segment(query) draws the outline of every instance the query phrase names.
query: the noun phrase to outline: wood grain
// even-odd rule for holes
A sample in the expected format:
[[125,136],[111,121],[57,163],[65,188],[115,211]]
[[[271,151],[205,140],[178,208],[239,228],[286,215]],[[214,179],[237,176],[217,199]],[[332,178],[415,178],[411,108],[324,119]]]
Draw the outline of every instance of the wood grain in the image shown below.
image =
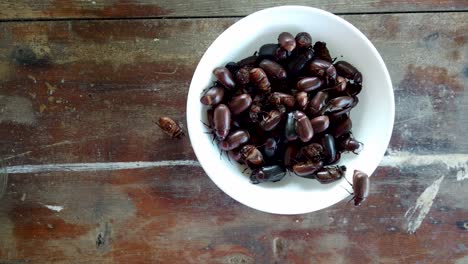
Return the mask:
[[103,0],[99,1],[87,0],[47,0],[43,1],[26,0],[0,2],[0,19],[30,19],[85,18],[142,17],[212,17],[235,16],[245,16],[253,12],[269,7],[281,5],[301,5],[317,7],[335,13],[359,13],[406,12],[415,11],[419,12],[436,11],[457,11],[468,10],[468,2],[458,0],[444,0],[440,1],[430,0],[416,0],[412,1],[394,0],[361,0],[357,1],[339,0],[333,1],[321,0],[279,1],[275,0],[265,1],[250,1],[246,0],[236,1],[222,0],[224,1],[206,0],[199,1],[191,0],[175,0],[169,1],[155,0]]
[[[235,202],[216,187],[198,166],[168,166],[131,170],[10,174],[8,188],[0,203],[0,263],[270,263],[376,263],[414,262],[467,263],[466,224],[468,220],[466,161],[468,143],[464,138],[468,128],[467,63],[467,13],[440,14],[347,15],[343,17],[361,29],[376,46],[387,64],[394,84],[396,105],[396,121],[388,158],[406,156],[409,161],[396,164],[388,162],[373,175],[370,198],[359,209],[343,202],[319,212],[297,216],[281,216],[262,213]],[[232,18],[203,19],[20,22],[0,23],[0,157],[7,165],[177,160],[195,160],[187,137],[172,141],[152,123],[161,115],[169,115],[183,124],[185,117],[185,102],[192,73],[204,51],[222,31],[238,19]],[[411,219],[404,214],[416,205],[419,197],[443,176],[431,208],[414,235],[407,234]],[[452,153],[461,153],[456,161],[448,160]],[[430,159],[433,153],[443,158]]]
[[[0,128],[0,156],[9,165],[83,162],[144,161],[195,158],[187,138],[176,141],[168,141],[168,137],[158,129],[154,122],[161,115],[171,116],[183,124],[185,119],[185,101],[191,76],[203,52],[216,37],[237,19],[197,19],[193,20],[138,20],[11,23],[0,25],[1,38],[0,43],[0,74],[2,82],[0,103],[4,111],[0,117],[2,121]],[[448,16],[433,14],[344,16],[363,31],[380,51],[390,71],[396,95],[396,123],[390,147],[393,151],[406,151],[414,153],[468,153],[468,143],[464,138],[468,123],[465,115],[468,105],[466,93],[467,26],[464,22],[468,17],[464,12]]]
[[[460,228],[456,222],[468,220],[466,182],[459,182],[443,166],[433,165],[428,167],[380,168],[373,177],[370,197],[359,209],[344,201],[330,208],[314,213],[296,216],[278,216],[255,211],[232,200],[213,184],[200,167],[171,167],[154,169],[88,173],[74,173],[66,172],[12,175],[8,191],[2,202],[0,209],[1,226],[0,231],[0,261],[13,261],[31,263],[87,263],[91,262],[108,263],[286,263],[364,263],[394,263],[398,261],[409,263],[432,261],[451,263],[466,257],[466,231]],[[407,233],[408,220],[404,213],[414,204],[418,197],[434,180],[443,174],[447,175],[429,213],[414,236]],[[45,205],[64,206],[60,212],[49,209]]]

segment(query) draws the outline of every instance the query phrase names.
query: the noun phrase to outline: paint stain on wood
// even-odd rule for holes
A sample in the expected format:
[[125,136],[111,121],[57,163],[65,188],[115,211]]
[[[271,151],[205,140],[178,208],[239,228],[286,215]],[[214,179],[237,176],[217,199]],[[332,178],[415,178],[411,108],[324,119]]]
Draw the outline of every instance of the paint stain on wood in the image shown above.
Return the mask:
[[44,49],[39,48],[39,51],[35,50],[34,50],[29,46],[19,46],[14,48],[11,54],[12,58],[13,61],[17,64],[23,66],[41,66],[48,65],[50,62],[50,57],[47,51]]
[[455,110],[456,105],[452,103],[447,103],[447,101],[452,102],[455,100],[457,94],[462,93],[464,89],[462,84],[461,84],[457,75],[450,75],[447,69],[445,68],[434,66],[423,67],[410,64],[407,69],[406,75],[400,83],[399,87],[412,91],[416,95],[429,95],[434,111],[438,112],[451,110]]
[[32,239],[48,241],[52,239],[75,238],[84,235],[90,230],[90,226],[84,225],[79,225],[65,222],[64,220],[55,214],[55,212],[43,207],[35,207],[26,205],[22,205],[17,207],[12,211],[10,216],[14,225],[14,235],[16,239],[23,240],[28,240]]

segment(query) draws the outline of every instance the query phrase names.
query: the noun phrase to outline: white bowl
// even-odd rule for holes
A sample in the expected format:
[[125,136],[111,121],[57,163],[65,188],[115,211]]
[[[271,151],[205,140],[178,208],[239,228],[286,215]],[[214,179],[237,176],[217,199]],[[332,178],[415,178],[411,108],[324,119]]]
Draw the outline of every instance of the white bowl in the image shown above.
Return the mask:
[[390,76],[382,59],[375,47],[362,33],[347,21],[326,11],[310,7],[300,6],[280,6],[259,11],[240,20],[221,34],[205,52],[196,69],[190,87],[187,104],[187,122],[190,139],[196,155],[204,170],[220,189],[236,200],[250,207],[266,212],[280,214],[298,214],[312,212],[332,205],[350,196],[343,188],[350,190],[350,185],[344,180],[329,184],[321,184],[315,180],[306,179],[290,174],[281,181],[276,183],[251,184],[248,177],[242,173],[242,167],[227,159],[225,154],[220,160],[220,150],[216,144],[212,144],[210,135],[203,133],[207,131],[201,121],[206,121],[206,108],[200,102],[202,90],[210,86],[214,80],[212,70],[231,61],[237,61],[253,54],[262,45],[268,43],[276,43],[279,33],[286,31],[294,35],[303,31],[310,33],[314,42],[319,40],[326,42],[332,56],[348,61],[359,69],[363,76],[363,89],[359,96],[359,103],[351,113],[353,124],[352,130],[355,138],[364,143],[364,150],[358,155],[344,154],[338,164],[347,166],[346,177],[351,180],[354,169],[359,169],[371,175],[383,157],[391,136],[394,118],[394,98]]

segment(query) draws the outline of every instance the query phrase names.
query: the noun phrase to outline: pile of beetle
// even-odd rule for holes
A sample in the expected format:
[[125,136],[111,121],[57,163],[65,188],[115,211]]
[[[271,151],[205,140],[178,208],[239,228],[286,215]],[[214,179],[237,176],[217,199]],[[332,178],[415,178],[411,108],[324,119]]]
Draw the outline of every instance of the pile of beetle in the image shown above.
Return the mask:
[[[362,88],[362,74],[352,65],[345,61],[336,61],[330,55],[325,42],[317,41],[313,46],[311,36],[305,32],[298,33],[295,37],[286,31],[279,35],[277,43],[262,45],[256,54],[236,62],[230,62],[223,67],[219,67],[213,70],[216,81],[213,86],[204,90],[200,102],[209,107],[207,113],[208,127],[213,135],[213,139],[217,139],[221,151],[228,151],[230,156],[237,162],[248,166],[252,171],[250,179],[253,184],[281,181],[288,169],[300,177],[315,179],[322,183],[329,183],[340,179],[345,175],[346,167],[337,165],[343,152],[352,152],[357,154],[363,145],[354,138],[351,131],[352,123],[350,116],[350,110],[358,104],[358,95]],[[354,200],[357,205],[367,197],[369,180],[366,174],[356,170],[353,178]]]

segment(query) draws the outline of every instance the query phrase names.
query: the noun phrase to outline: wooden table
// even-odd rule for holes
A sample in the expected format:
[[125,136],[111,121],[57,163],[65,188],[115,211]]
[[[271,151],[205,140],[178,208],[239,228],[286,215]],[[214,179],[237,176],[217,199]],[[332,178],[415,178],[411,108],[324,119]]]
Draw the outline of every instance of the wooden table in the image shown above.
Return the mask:
[[[0,263],[367,263],[468,263],[468,90],[468,2],[460,0],[431,1],[369,0],[266,1],[256,4],[252,1],[176,0],[172,1],[148,0],[77,0],[57,1],[16,0],[0,2],[0,157],[2,161],[2,179],[9,178],[0,206]],[[311,5],[336,13],[352,23],[367,35],[381,53],[389,69],[394,85],[396,112],[395,126],[388,152],[372,178],[370,198],[359,209],[344,202],[314,213],[294,216],[279,216],[256,211],[240,204],[221,192],[206,175],[197,162],[187,137],[172,141],[152,123],[160,116],[166,115],[185,123],[185,102],[191,76],[203,52],[221,32],[245,15],[268,6],[288,3]]]

